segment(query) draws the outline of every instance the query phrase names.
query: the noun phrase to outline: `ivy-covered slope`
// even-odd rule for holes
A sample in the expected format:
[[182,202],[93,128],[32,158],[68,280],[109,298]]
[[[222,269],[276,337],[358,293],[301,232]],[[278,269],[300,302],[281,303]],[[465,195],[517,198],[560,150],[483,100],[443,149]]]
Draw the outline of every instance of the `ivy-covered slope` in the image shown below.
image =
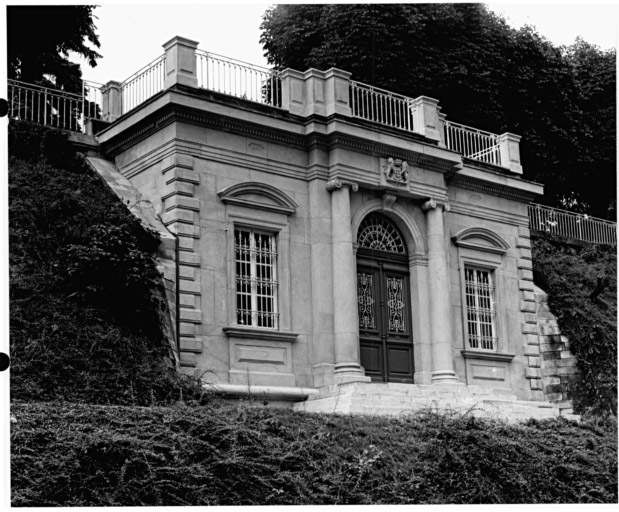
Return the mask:
[[167,306],[157,291],[160,281],[153,257],[159,243],[157,235],[146,230],[86,164],[62,132],[27,123],[11,122],[9,129],[9,157],[10,345],[12,361],[11,394],[13,399],[61,399],[93,403],[140,404],[178,398],[180,382],[178,377],[165,368],[163,357],[166,353],[157,310]]
[[201,407],[155,407],[97,406],[61,403],[14,403],[11,432],[12,505],[35,507],[68,506],[324,505],[361,504],[598,503],[617,503],[617,421],[590,419],[579,424],[561,418],[516,425],[464,416],[424,412],[395,418],[340,415],[318,415],[239,404],[213,402]]
[[577,359],[577,363],[582,373],[582,385],[576,390],[575,407],[579,412],[617,413],[617,266],[616,247],[590,245],[579,249],[552,238],[538,238],[533,241],[533,261],[535,282],[548,294],[549,306],[557,319],[561,332],[568,337],[571,351]]

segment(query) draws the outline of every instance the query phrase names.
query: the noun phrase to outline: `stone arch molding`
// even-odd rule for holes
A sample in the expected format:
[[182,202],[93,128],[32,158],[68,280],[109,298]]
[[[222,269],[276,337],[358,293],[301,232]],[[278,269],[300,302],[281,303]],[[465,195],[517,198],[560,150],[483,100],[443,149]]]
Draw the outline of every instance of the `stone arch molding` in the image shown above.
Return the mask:
[[226,204],[232,204],[249,208],[258,209],[280,213],[292,214],[298,209],[298,204],[284,192],[271,185],[258,182],[246,182],[230,186],[218,192],[219,198]]
[[404,237],[409,256],[418,255],[426,255],[426,249],[423,237],[420,230],[404,207],[398,204],[392,204],[387,208],[383,199],[374,199],[362,205],[353,216],[352,221],[352,239],[356,242],[358,234],[358,230],[363,219],[369,214],[373,212],[379,212],[386,216],[397,225]]
[[499,254],[504,254],[510,247],[508,243],[500,236],[494,232],[486,228],[478,227],[464,229],[455,234],[452,239],[457,246],[469,248]]

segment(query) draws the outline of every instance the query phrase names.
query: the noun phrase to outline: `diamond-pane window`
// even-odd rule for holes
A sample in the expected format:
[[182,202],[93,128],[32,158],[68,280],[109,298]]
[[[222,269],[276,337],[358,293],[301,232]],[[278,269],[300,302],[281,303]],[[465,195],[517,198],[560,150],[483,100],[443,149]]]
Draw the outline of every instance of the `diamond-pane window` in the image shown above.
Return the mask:
[[397,228],[385,217],[376,213],[372,213],[365,217],[359,227],[357,241],[360,247],[381,250],[401,254],[406,254],[406,248],[402,237]]
[[242,325],[278,329],[278,321],[277,294],[278,290],[277,271],[277,252],[275,238],[272,234],[267,234],[248,229],[242,229],[236,228],[235,234],[236,286],[236,312],[237,324]]
[[496,312],[495,291],[493,273],[490,271],[466,266],[464,272],[468,338],[470,348],[476,350],[497,351],[496,325]]

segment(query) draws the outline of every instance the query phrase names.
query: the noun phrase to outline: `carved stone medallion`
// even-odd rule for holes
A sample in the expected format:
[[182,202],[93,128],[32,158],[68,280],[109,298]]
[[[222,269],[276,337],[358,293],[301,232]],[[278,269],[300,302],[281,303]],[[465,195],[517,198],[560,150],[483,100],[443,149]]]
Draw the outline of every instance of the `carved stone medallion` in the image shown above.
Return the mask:
[[383,174],[386,181],[393,184],[400,185],[408,185],[408,163],[398,158],[395,159],[390,157],[384,166]]

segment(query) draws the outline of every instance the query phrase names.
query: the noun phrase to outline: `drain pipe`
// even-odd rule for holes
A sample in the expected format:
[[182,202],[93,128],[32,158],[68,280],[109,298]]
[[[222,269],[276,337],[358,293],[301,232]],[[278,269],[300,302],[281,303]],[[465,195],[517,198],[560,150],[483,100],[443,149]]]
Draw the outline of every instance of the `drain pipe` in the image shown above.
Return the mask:
[[180,282],[179,257],[180,247],[178,235],[173,234],[175,241],[175,292],[175,302],[176,314],[175,318],[176,330],[176,341],[178,358],[179,372],[181,367],[181,355],[180,332]]

